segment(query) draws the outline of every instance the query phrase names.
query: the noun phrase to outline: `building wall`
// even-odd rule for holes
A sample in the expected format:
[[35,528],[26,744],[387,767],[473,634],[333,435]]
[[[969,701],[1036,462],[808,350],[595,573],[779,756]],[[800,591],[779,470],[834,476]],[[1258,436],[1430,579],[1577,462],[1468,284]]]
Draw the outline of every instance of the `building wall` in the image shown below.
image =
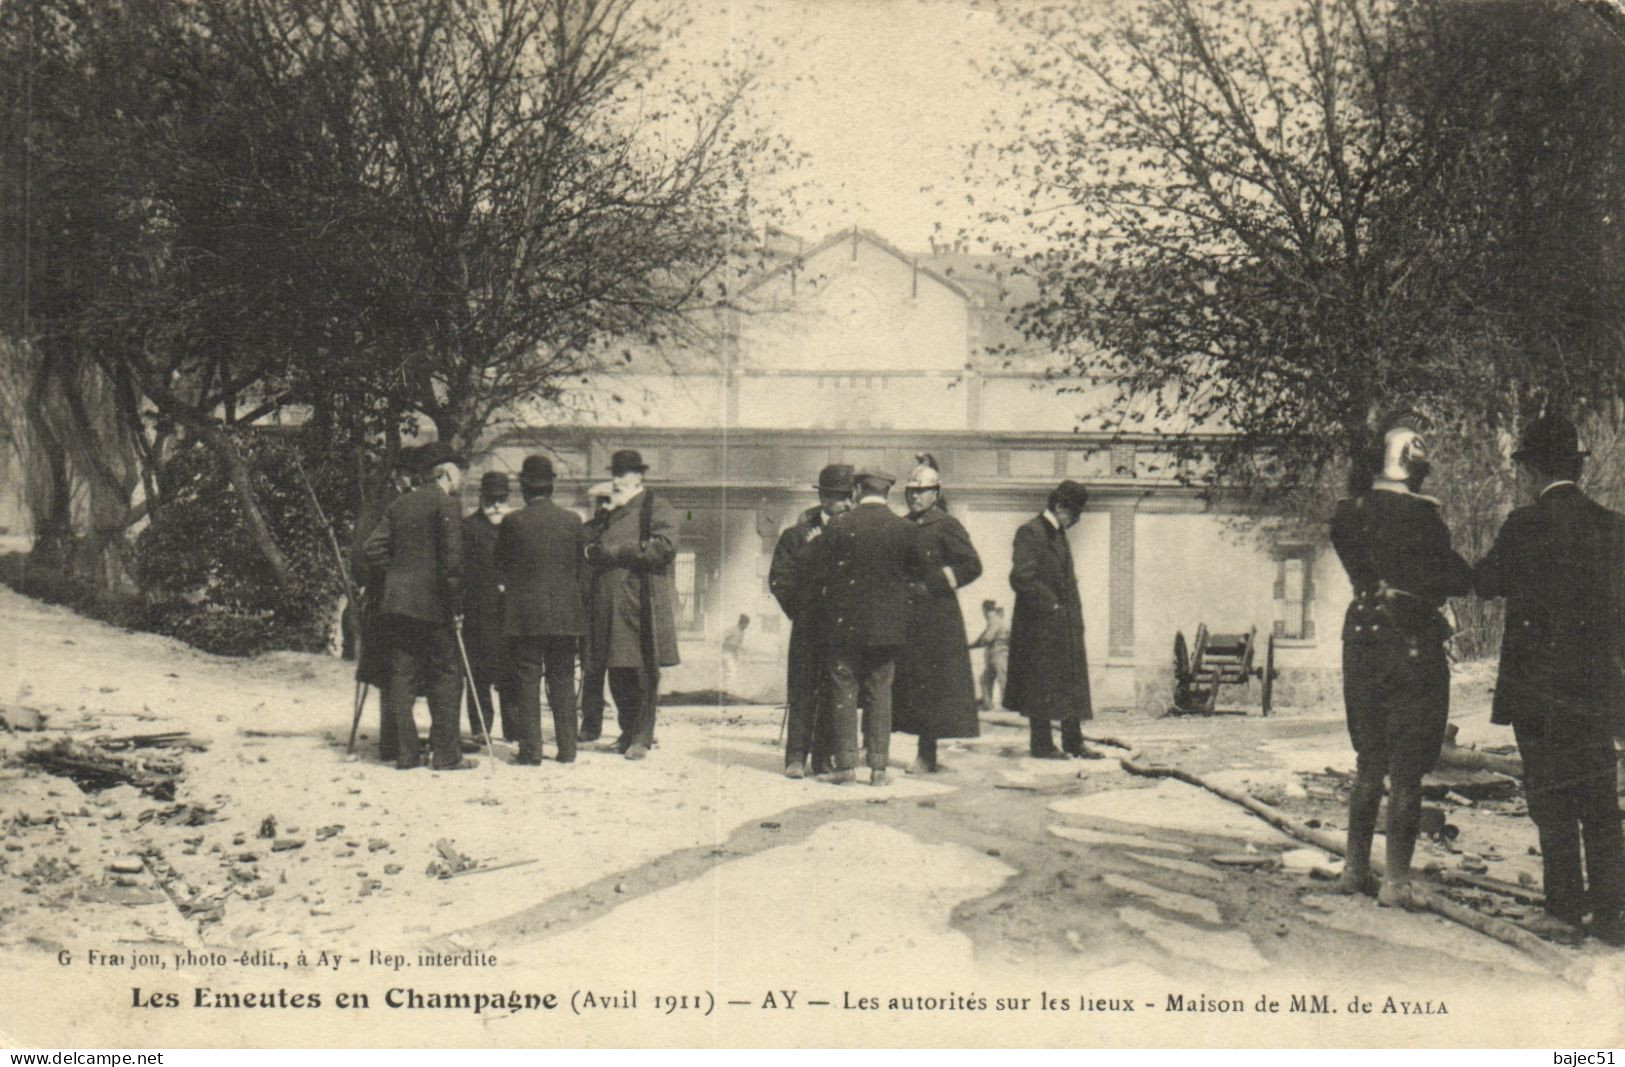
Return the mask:
[[849,370],[872,374],[894,371],[961,370],[969,354],[969,309],[965,296],[881,246],[855,237],[808,259],[800,268],[782,270],[752,292],[758,312],[743,316],[738,330],[743,365],[781,370],[828,371]]

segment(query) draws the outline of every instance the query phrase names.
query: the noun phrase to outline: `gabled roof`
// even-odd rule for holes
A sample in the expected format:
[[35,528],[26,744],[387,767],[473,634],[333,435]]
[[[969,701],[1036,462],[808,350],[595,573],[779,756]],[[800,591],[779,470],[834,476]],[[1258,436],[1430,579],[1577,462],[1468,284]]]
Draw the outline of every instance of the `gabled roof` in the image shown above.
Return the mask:
[[927,265],[922,257],[910,256],[869,230],[854,226],[840,231],[792,258],[766,271],[741,289],[741,295],[747,294],[786,272],[802,268],[807,261],[838,245],[855,240],[860,240],[883,251],[970,302],[975,303],[980,299],[975,291]]

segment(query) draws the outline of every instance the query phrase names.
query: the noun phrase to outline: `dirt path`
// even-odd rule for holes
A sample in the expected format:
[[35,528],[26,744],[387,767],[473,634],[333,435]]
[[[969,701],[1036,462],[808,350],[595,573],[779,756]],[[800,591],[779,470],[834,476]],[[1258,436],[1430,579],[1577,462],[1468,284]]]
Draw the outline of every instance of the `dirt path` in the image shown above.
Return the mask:
[[[877,789],[784,780],[776,744],[776,709],[663,709],[660,749],[641,766],[590,750],[572,767],[486,766],[468,773],[407,772],[342,756],[353,689],[344,663],[288,654],[241,662],[206,656],[153,636],[125,634],[0,590],[0,703],[42,711],[48,730],[3,737],[4,852],[0,854],[0,952],[14,967],[0,985],[0,1027],[65,1027],[88,1039],[129,1021],[119,1012],[55,1016],[35,1010],[41,988],[83,986],[122,1009],[132,974],[85,970],[88,951],[227,953],[229,966],[170,963],[136,981],[191,985],[273,977],[279,982],[447,985],[466,972],[414,965],[418,949],[494,957],[480,980],[518,989],[542,975],[559,989],[695,990],[722,1004],[708,1015],[675,1008],[647,1033],[650,1043],[716,1040],[716,1026],[756,1026],[764,990],[793,989],[816,1006],[763,1032],[763,1041],[816,1041],[866,1016],[843,1001],[922,994],[934,1007],[888,1013],[887,1041],[973,1041],[996,1008],[944,1007],[943,997],[1010,999],[1037,1042],[1144,1041],[1148,1013],[1175,1044],[1276,1042],[1469,1044],[1608,1043],[1625,1037],[1619,967],[1594,947],[1574,955],[1599,965],[1589,990],[1563,985],[1508,949],[1434,917],[1394,913],[1336,895],[1280,861],[1300,846],[1198,789],[1130,778],[1108,760],[1049,764],[1025,758],[1022,732],[991,721],[978,741],[946,747],[952,773]],[[1092,726],[1166,760],[1271,793],[1302,816],[1339,824],[1336,796],[1304,787],[1301,773],[1351,764],[1335,709],[1306,709],[1264,719],[1155,719],[1109,714]],[[176,797],[160,802],[126,786],[96,793],[10,761],[26,747],[54,739],[183,730],[208,748],[189,753]],[[1464,833],[1513,869],[1529,869],[1527,820],[1459,811]],[[496,1013],[411,1038],[424,1042],[556,1040],[521,1013]],[[1326,996],[1329,1009],[1363,996],[1377,1005],[1376,1022],[1343,1012],[1285,1014],[1292,994]],[[490,869],[445,880],[426,872],[441,841]],[[269,1021],[240,1017],[240,1039],[290,1040]],[[1219,866],[1213,856],[1248,852],[1277,862],[1256,869]],[[1261,996],[1283,1004],[1266,1037],[1253,1007]],[[320,950],[343,962],[335,977],[314,962]],[[1064,1014],[1037,1007],[1039,996],[1070,1000]],[[167,1017],[143,1017],[142,1025],[169,1036]],[[147,858],[135,871],[112,869],[135,854]],[[368,1028],[369,1040],[405,1040]],[[1379,1014],[1388,996],[1405,1009]]]

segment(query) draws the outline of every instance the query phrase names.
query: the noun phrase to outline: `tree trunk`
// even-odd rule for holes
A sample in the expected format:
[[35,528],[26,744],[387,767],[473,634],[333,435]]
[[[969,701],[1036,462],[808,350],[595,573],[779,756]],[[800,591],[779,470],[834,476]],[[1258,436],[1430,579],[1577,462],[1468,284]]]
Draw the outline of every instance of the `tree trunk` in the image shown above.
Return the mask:
[[251,539],[269,566],[280,591],[290,597],[296,588],[291,566],[264,517],[249,465],[231,437],[210,418],[182,400],[132,360],[130,369],[145,395],[165,413],[196,434],[198,439],[225,464],[230,482],[242,508]]

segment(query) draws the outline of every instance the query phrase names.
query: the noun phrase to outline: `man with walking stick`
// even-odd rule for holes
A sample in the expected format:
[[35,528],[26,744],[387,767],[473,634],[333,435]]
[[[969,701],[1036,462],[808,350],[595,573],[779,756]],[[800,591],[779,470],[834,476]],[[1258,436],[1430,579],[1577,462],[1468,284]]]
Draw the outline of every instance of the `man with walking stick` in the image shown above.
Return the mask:
[[383,696],[385,711],[397,725],[397,769],[407,770],[419,767],[420,757],[413,707],[420,677],[427,688],[430,717],[431,766],[438,770],[459,770],[476,765],[476,761],[463,759],[460,749],[458,715],[462,684],[460,634],[463,568],[462,514],[455,495],[461,484],[465,462],[442,443],[425,445],[420,455],[423,485],[392,503],[366,542],[364,553],[368,562],[385,567],[384,617],[389,649],[389,669]]
[[[369,688],[377,688],[381,694],[387,682],[389,659],[383,602],[385,571],[383,566],[367,561],[365,549],[366,536],[375,526],[388,504],[412,491],[418,482],[418,447],[404,445],[397,453],[391,470],[389,488],[377,508],[356,531],[357,537],[352,549],[352,571],[356,576],[361,594],[357,602],[356,647],[356,686],[354,714],[347,752],[353,755],[358,730]],[[379,697],[378,757],[382,762],[393,763],[397,759],[396,724]]]
[[827,708],[827,633],[821,611],[822,584],[813,566],[817,541],[829,521],[852,508],[853,466],[832,463],[821,470],[816,487],[820,503],[804,512],[793,525],[783,531],[775,547],[769,572],[769,587],[791,624],[787,673],[787,736],[785,754],[785,776],[794,779],[804,778],[810,754],[813,774],[829,772],[833,748]]

